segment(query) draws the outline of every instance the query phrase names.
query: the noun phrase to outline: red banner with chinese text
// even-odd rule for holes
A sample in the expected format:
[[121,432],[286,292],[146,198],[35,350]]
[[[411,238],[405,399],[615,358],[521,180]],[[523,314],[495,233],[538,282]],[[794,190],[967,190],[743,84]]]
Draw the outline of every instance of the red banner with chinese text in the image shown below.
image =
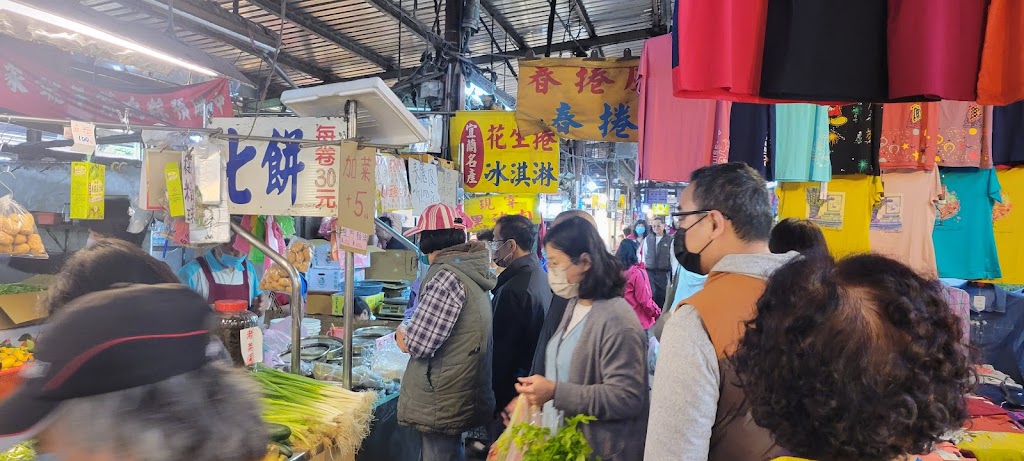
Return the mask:
[[460,111],[451,119],[450,140],[452,151],[461,152],[463,180],[467,192],[478,193],[489,192],[523,194],[554,193],[558,191],[559,173],[559,139],[550,131],[543,131],[537,134],[525,135],[520,132],[513,111]]
[[120,123],[122,114],[128,111],[130,124],[147,125],[164,125],[194,128],[203,127],[203,107],[212,105],[212,117],[231,117],[233,113],[227,79],[217,79],[204,83],[167,89],[157,88],[150,91],[120,91],[63,75],[40,61],[37,56],[27,56],[11,48],[0,48],[0,70],[4,81],[0,88],[0,108],[28,116],[85,121],[97,123]]
[[639,58],[615,58],[594,60],[587,58],[542,58],[519,61],[521,78],[518,85],[516,116],[521,131],[526,135],[552,130],[559,136],[571,139],[612,142],[638,142],[637,110],[640,100],[636,88],[639,75]]

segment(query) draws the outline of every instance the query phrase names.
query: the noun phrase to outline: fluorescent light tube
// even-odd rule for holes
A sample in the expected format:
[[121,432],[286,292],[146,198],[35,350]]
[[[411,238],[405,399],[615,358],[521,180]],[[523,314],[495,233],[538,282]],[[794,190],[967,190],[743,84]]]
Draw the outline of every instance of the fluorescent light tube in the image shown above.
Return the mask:
[[9,0],[0,0],[0,11],[5,10],[81,34],[164,61],[207,76],[214,77],[218,75],[215,71],[185,61],[148,47],[139,44],[85,24],[50,13],[42,10]]

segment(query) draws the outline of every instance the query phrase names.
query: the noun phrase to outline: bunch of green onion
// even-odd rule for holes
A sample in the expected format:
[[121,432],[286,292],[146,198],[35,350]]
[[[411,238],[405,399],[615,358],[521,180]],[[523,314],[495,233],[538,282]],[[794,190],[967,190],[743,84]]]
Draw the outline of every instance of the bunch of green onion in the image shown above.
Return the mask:
[[36,458],[36,454],[34,450],[34,442],[28,441],[29,442],[24,442],[14,446],[7,451],[0,453],[0,461],[31,461]]
[[338,386],[277,370],[258,364],[252,375],[263,387],[263,417],[265,421],[286,426],[291,429],[296,448],[308,450],[321,446],[328,448],[336,446],[346,453],[354,453],[368,434],[372,417],[373,405],[378,395],[373,391],[353,392]]

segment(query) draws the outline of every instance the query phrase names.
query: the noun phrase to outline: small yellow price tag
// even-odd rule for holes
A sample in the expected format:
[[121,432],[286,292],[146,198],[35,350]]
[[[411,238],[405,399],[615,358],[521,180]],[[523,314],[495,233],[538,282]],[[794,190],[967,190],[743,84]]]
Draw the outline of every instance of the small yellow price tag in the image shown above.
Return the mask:
[[184,216],[185,211],[180,166],[178,162],[171,162],[166,164],[164,170],[166,182],[168,205],[170,216],[175,217],[180,217]]

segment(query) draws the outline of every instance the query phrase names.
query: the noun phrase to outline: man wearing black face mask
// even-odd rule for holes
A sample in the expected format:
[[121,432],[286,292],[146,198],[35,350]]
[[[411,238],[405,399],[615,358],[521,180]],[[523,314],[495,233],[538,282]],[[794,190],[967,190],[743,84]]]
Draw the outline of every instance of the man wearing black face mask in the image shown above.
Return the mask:
[[[492,383],[498,411],[503,411],[518,394],[515,389],[517,378],[529,376],[539,337],[548,307],[551,303],[552,294],[547,277],[536,254],[537,228],[528,218],[516,214],[500,217],[493,230],[493,238],[491,242],[492,259],[496,265],[504,269],[498,277],[496,286],[493,290],[493,350]],[[501,415],[496,415],[496,423],[491,435],[493,441],[501,432]]]
[[680,196],[673,247],[678,262],[689,272],[708,275],[703,289],[668,311],[661,338],[659,364],[655,376],[650,419],[644,459],[656,461],[689,459],[726,460],[771,460],[778,452],[769,433],[751,421],[742,389],[738,388],[728,359],[743,334],[742,324],[751,319],[768,275],[798,255],[795,251],[784,255],[770,254],[768,244],[773,218],[770,193],[759,173],[742,163],[728,163],[702,168],[694,172],[689,185]]

